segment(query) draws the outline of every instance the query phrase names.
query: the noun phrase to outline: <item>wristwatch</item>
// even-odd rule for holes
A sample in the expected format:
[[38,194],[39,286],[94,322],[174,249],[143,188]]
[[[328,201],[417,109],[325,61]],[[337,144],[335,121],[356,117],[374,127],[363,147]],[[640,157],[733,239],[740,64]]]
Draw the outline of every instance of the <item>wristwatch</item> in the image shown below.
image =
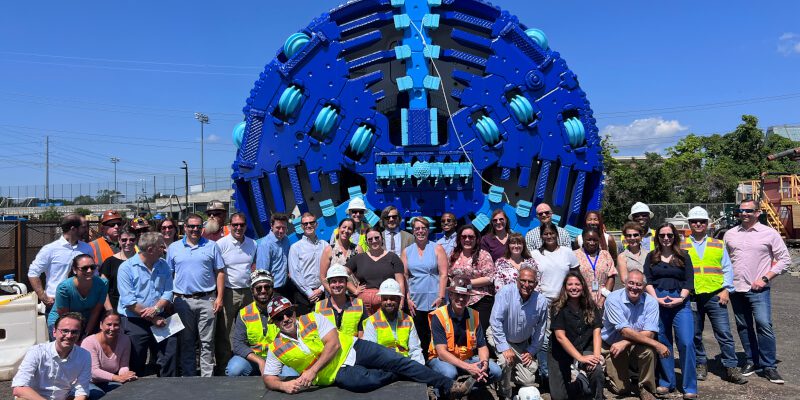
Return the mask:
[[601,288],[600,292],[603,297],[606,297],[611,294],[611,290],[610,292],[607,288],[603,287],[604,288]]
[[770,282],[768,277],[764,276],[762,276],[761,279],[765,284],[769,284],[769,282]]

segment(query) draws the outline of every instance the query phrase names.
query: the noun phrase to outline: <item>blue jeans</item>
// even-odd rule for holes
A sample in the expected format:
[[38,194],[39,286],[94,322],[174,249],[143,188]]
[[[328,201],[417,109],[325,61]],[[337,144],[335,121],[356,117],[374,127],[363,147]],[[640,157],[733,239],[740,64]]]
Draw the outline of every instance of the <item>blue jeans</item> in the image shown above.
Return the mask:
[[[438,358],[433,358],[428,363],[429,367],[434,371],[450,379],[456,379],[459,374],[466,374],[466,371],[462,370],[451,364],[441,360]],[[500,366],[490,359],[488,369],[488,377],[486,382],[480,382],[476,383],[476,387],[484,386],[502,380],[502,370]],[[467,363],[474,364],[480,361],[479,360],[478,356],[474,356],[466,361]]]
[[89,387],[89,394],[88,396],[89,400],[96,400],[101,398],[107,393],[123,385],[117,382],[100,382],[98,383],[91,383]]
[[402,378],[432,386],[444,393],[449,393],[454,381],[394,351],[375,343],[363,340],[356,340],[352,348],[356,351],[356,360],[354,366],[341,366],[333,383],[339,387],[354,392],[369,392],[389,384]]
[[[237,355],[233,355],[230,359],[225,370],[226,376],[260,376],[261,372],[257,363],[248,360]],[[283,365],[281,372],[278,376],[281,378],[295,377],[300,375],[295,370],[285,365]]]
[[776,341],[771,318],[771,302],[770,287],[758,292],[735,292],[731,294],[731,303],[739,336],[746,354],[748,362],[753,362],[757,368],[776,368]]
[[703,365],[707,364],[707,357],[702,338],[702,333],[704,329],[705,317],[707,315],[711,324],[714,335],[719,345],[721,354],[721,361],[724,367],[729,368],[733,368],[737,366],[738,362],[735,352],[735,345],[731,330],[727,307],[728,306],[719,304],[719,296],[713,293],[707,293],[693,296],[698,310],[695,313],[695,330],[694,343],[696,355],[696,361],[698,365]]
[[[665,345],[670,351],[669,355],[659,360],[661,367],[658,372],[658,386],[672,389],[676,388],[675,361],[673,350],[673,339],[677,339],[677,346],[681,361],[682,385],[684,393],[697,393],[695,349],[693,344],[694,334],[694,318],[689,301],[685,300],[683,304],[675,308],[659,307],[659,341]],[[680,291],[668,291],[656,289],[656,293],[659,298],[668,296],[675,298],[680,296]]]

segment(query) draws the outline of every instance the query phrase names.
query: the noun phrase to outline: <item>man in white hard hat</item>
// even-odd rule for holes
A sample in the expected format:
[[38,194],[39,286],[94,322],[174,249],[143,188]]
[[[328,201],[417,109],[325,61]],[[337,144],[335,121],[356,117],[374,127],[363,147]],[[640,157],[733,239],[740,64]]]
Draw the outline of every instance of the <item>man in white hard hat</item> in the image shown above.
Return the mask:
[[[643,250],[648,252],[654,250],[655,246],[655,241],[651,240],[655,237],[655,230],[649,227],[650,222],[654,215],[647,204],[640,202],[636,202],[631,208],[628,218],[630,220],[639,223],[644,233],[641,240],[641,246]],[[624,240],[620,242],[624,243]]]
[[693,207],[687,215],[692,234],[686,238],[681,246],[691,257],[694,273],[695,289],[693,299],[695,303],[695,330],[694,343],[696,354],[697,380],[705,380],[707,376],[707,359],[702,338],[706,314],[708,316],[721,352],[721,361],[726,370],[725,380],[739,384],[747,383],[747,379],[743,377],[737,367],[738,361],[735,352],[735,345],[730,326],[727,307],[729,300],[729,293],[733,291],[733,272],[731,262],[722,240],[708,237],[709,216],[706,210],[700,207]]
[[340,264],[333,264],[328,270],[326,276],[331,292],[329,297],[318,302],[315,307],[315,312],[322,315],[332,323],[340,332],[351,335],[355,337],[361,337],[363,333],[363,321],[367,319],[369,315],[361,299],[351,297],[347,294],[347,290],[349,274],[347,268]]
[[[368,249],[365,233],[369,230],[370,226],[366,219],[366,205],[362,198],[357,197],[350,200],[348,204],[347,212],[349,216],[354,222],[354,231],[349,240],[361,247],[362,251],[366,252]],[[331,236],[330,243],[335,243],[338,235],[338,228],[333,231]]]
[[399,309],[403,295],[399,284],[394,278],[383,281],[377,294],[381,297],[381,305],[380,310],[368,318],[364,324],[364,330],[363,339],[380,344],[416,361],[421,364],[425,365],[422,353],[421,343],[412,318]]

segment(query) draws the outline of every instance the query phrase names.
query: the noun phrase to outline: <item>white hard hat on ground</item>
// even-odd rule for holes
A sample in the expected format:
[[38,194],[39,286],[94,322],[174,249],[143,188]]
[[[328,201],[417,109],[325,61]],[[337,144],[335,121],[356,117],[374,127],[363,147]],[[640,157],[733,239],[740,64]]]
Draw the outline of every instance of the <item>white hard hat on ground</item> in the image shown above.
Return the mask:
[[400,285],[395,279],[389,278],[382,282],[380,286],[379,291],[376,295],[383,296],[381,295],[392,296],[398,296],[402,297],[403,295],[400,289]]
[[349,277],[347,270],[343,265],[339,264],[332,264],[328,270],[326,276],[326,280],[330,280],[331,278],[338,277],[345,277],[345,278]]
[[631,208],[630,214],[629,214],[628,218],[633,221],[634,217],[632,217],[636,214],[645,212],[649,213],[650,218],[654,217],[654,213],[649,209],[648,205],[641,202],[636,202]]
[[537,388],[532,386],[528,386],[519,389],[518,394],[514,398],[514,400],[541,400],[541,395]]
[[366,207],[364,202],[362,198],[358,197],[351,199],[348,205],[347,210],[348,211],[355,209],[358,210],[366,210]]
[[689,220],[704,220],[708,221],[709,220],[709,216],[707,211],[701,207],[697,206],[689,210],[687,218]]

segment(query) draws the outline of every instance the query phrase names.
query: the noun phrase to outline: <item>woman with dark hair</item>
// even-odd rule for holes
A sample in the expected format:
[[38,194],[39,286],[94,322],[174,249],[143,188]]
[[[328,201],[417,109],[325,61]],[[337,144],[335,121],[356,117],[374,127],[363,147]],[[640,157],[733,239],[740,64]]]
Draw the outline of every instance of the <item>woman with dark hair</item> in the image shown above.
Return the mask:
[[542,240],[542,245],[538,250],[533,252],[532,256],[538,265],[539,277],[539,282],[538,291],[545,295],[552,303],[559,294],[565,278],[570,269],[577,268],[579,264],[578,260],[571,248],[564,246],[559,246],[558,241],[558,232],[555,225],[551,222],[547,222],[534,229],[539,229]]
[[458,276],[463,276],[469,279],[472,286],[472,293],[467,305],[479,312],[481,326],[485,333],[489,327],[489,321],[494,299],[494,286],[493,281],[495,277],[496,269],[490,254],[479,247],[480,239],[480,232],[472,225],[464,225],[457,231],[456,245],[450,258],[450,266],[448,270],[448,276],[451,280]]
[[166,246],[168,246],[175,241],[179,240],[178,227],[177,222],[170,217],[166,217],[158,222],[157,227],[157,231],[162,234]]
[[508,248],[503,256],[497,259],[495,263],[496,267],[496,272],[494,281],[495,293],[502,287],[508,284],[516,284],[520,269],[524,267],[530,268],[534,271],[538,271],[538,266],[526,247],[524,237],[520,234],[512,231],[508,236]]
[[[614,262],[616,262],[618,254],[618,246],[613,236],[607,233],[606,228],[604,224],[604,220],[600,211],[594,210],[589,210],[585,215],[585,228],[593,228],[599,231],[600,237],[600,248],[609,252]],[[575,239],[579,248],[583,246],[583,240],[582,236],[579,236]]]
[[643,230],[640,224],[634,221],[630,221],[625,223],[622,229],[623,238],[625,239],[625,250],[618,255],[617,262],[618,270],[620,274],[622,282],[627,282],[627,273],[632,270],[637,270],[643,273],[643,268],[647,255],[647,251],[643,251],[641,244],[643,234]]
[[602,249],[600,245],[602,239],[601,232],[595,228],[588,227],[582,231],[582,247],[574,252],[580,264],[580,271],[586,282],[590,287],[590,292],[593,300],[599,308],[602,308],[606,297],[613,290],[615,278],[617,271],[614,265],[614,260],[609,251]]
[[52,336],[52,329],[58,317],[70,312],[80,313],[87,322],[84,326],[84,331],[80,337],[87,336],[95,331],[98,325],[98,318],[107,298],[108,288],[107,280],[94,274],[98,267],[94,262],[94,258],[87,254],[81,254],[72,259],[70,277],[59,284],[56,290],[54,305],[48,316],[48,326]]
[[136,255],[136,235],[126,227],[122,228],[119,237],[119,241],[120,251],[105,260],[100,268],[100,273],[102,277],[107,279],[108,283],[108,299],[112,309],[117,309],[119,297],[119,293],[117,289],[117,273],[120,266],[124,261]]
[[121,317],[115,310],[106,310],[100,321],[100,331],[84,339],[81,346],[89,352],[92,360],[91,365],[92,383],[89,389],[89,399],[94,400],[100,398],[110,391],[119,387],[123,384],[137,379],[137,374],[129,369],[131,343],[130,338],[121,332]]
[[501,207],[494,210],[491,216],[491,228],[489,233],[481,238],[480,247],[491,255],[493,261],[496,261],[505,255],[508,249],[508,243],[509,231],[508,227],[509,221],[508,217]]
[[[361,252],[358,244],[351,241],[351,236],[354,232],[355,228],[355,224],[354,220],[348,217],[341,220],[339,223],[335,240],[327,247],[323,251],[320,261],[320,280],[327,294],[331,294],[329,285],[327,281],[327,273],[330,266],[336,264],[345,265],[350,258]],[[361,292],[358,291],[352,294],[356,296]]]
[[[552,336],[550,340],[553,349],[548,355],[550,368],[549,381],[551,400],[584,398],[603,399],[603,391],[604,377],[601,352],[602,342],[601,336],[602,314],[592,299],[590,291],[581,273],[570,270],[564,280],[560,294],[551,306],[552,318],[551,324]],[[577,362],[577,379],[571,382],[572,370],[574,362]]]
[[[380,309],[381,301],[377,293],[382,282],[387,279],[393,278],[400,284],[401,292],[405,292],[404,266],[399,256],[386,250],[383,245],[382,234],[378,229],[373,227],[366,232],[366,240],[369,248],[366,253],[360,253],[348,260],[346,264],[347,270],[354,275],[358,282],[358,286],[364,286],[357,296],[363,301],[365,309],[369,310],[370,315]],[[351,283],[348,283],[348,288],[352,294],[360,290]]]
[[697,399],[697,389],[695,349],[693,344],[694,332],[694,317],[691,309],[689,296],[694,289],[694,272],[691,259],[685,251],[680,248],[680,240],[677,229],[670,223],[665,223],[658,228],[655,249],[648,254],[644,266],[644,272],[647,279],[647,293],[657,299],[659,306],[659,341],[671,350],[668,356],[660,359],[661,367],[658,371],[658,380],[657,395],[666,395],[676,389],[675,361],[673,351],[673,331],[676,339],[681,362],[683,398],[688,399]]

